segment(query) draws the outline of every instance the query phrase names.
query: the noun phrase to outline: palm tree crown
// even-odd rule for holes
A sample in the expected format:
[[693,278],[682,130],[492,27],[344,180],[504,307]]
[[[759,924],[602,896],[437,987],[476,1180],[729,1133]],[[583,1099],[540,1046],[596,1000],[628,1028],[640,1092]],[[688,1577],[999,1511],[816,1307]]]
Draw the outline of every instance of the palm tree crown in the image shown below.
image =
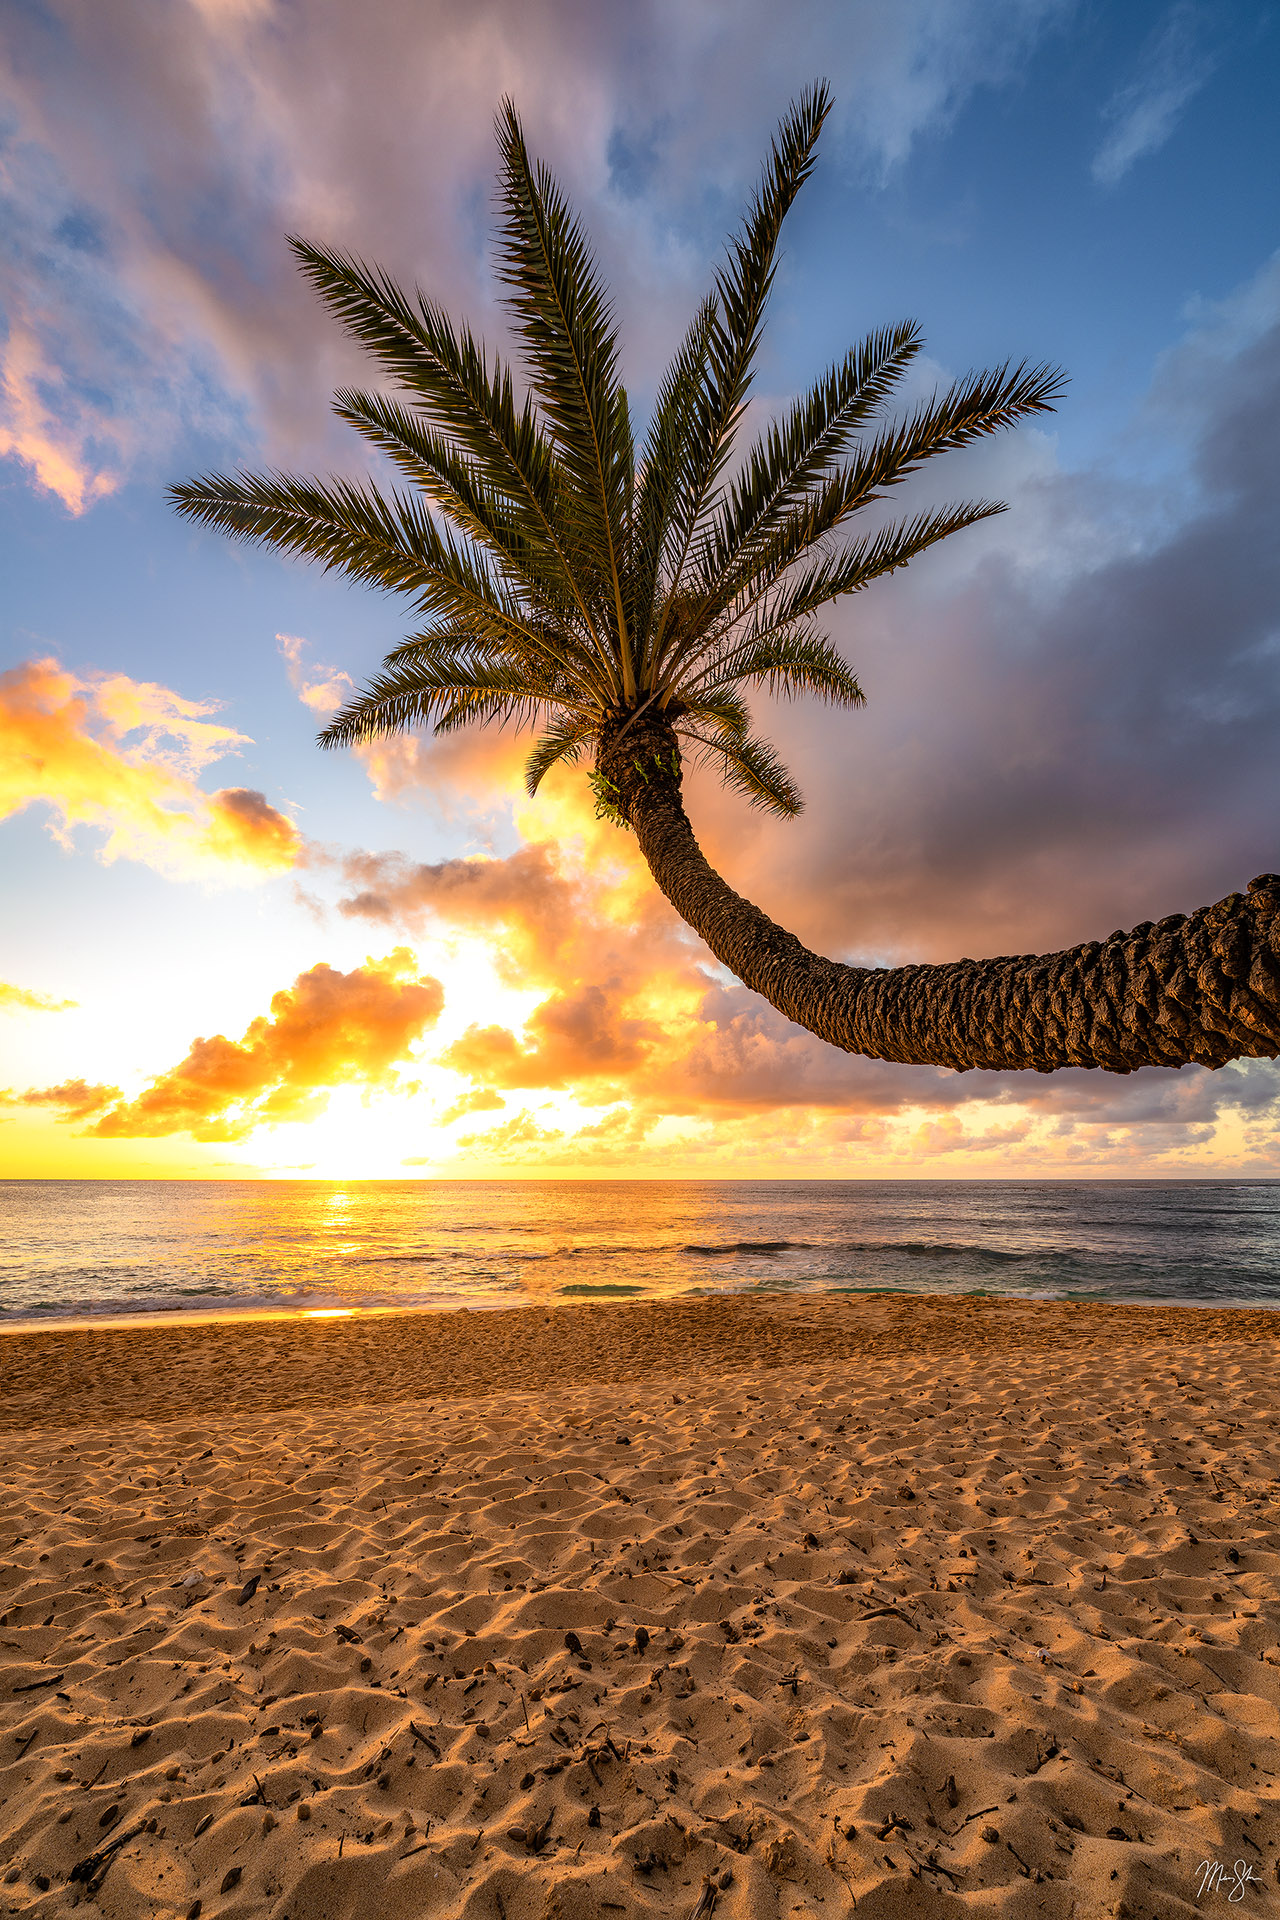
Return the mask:
[[1053,954],[868,969],[823,958],[739,895],[706,863],[682,804],[683,753],[714,760],[750,801],[793,815],[801,797],[770,746],[752,733],[746,695],[756,689],[859,706],[859,681],[817,624],[821,609],[1001,507],[979,499],[889,522],[850,540],[845,524],[916,472],[923,462],[1051,407],[1062,385],[1056,369],[1021,365],[970,376],[892,420],[883,411],[921,346],[914,323],[873,334],[833,366],[734,463],[785,216],[809,170],[830,97],[821,84],[792,106],[778,130],[761,182],[663,381],[639,451],[619,370],[617,327],[583,232],[551,175],[530,159],[513,105],[500,111],[500,271],[520,357],[520,377],[431,302],[345,254],[296,239],[290,244],[322,299],[379,364],[397,392],[339,391],[336,410],[396,465],[408,486],[388,493],[350,480],[216,474],[172,490],[182,513],[413,597],[420,626],[319,738],[330,747],[424,724],[444,733],[468,723],[533,723],[541,729],[526,766],[531,792],[554,763],[591,754],[598,811],[631,829],[659,888],[725,966],[789,1018],[850,1053],[961,1068],[1137,1067],[1280,1053],[1280,876],[1264,875],[1216,905]]
[[[551,766],[620,739],[645,715],[662,720],[696,758],[710,758],[748,799],[785,815],[799,811],[801,796],[771,747],[752,732],[744,689],[859,706],[864,698],[856,677],[816,623],[822,608],[1001,507],[981,499],[918,514],[840,544],[845,524],[936,455],[1051,407],[1062,381],[1055,369],[1022,365],[970,376],[889,423],[882,411],[922,344],[911,321],[872,334],[837,363],[730,468],[774,277],[781,224],[808,172],[831,99],[817,84],[783,118],[755,197],[659,388],[647,432],[638,448],[619,368],[618,328],[583,231],[548,169],[532,161],[512,102],[500,110],[500,279],[521,355],[521,400],[514,371],[429,301],[348,255],[294,238],[290,245],[321,298],[378,363],[397,392],[338,391],[335,410],[393,462],[409,485],[387,494],[371,485],[267,475],[209,476],[172,490],[179,510],[229,532],[307,555],[360,580],[412,595],[421,625],[319,738],[329,747],[426,724],[443,733],[469,723],[533,722],[541,729],[526,766],[531,793]],[[607,772],[594,775],[600,808],[623,821]]]

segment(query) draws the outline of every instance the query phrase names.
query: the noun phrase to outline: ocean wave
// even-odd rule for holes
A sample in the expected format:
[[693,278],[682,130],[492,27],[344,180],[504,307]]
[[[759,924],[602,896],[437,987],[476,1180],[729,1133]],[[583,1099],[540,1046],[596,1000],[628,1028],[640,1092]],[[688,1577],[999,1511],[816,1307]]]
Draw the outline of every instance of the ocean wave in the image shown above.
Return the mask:
[[1042,1249],[1022,1251],[967,1242],[909,1241],[845,1242],[839,1250],[885,1257],[897,1253],[916,1259],[962,1259],[999,1265],[1035,1262],[1056,1265],[1073,1263],[1082,1257],[1073,1249],[1052,1250]]
[[761,1254],[770,1255],[788,1251],[815,1250],[812,1242],[778,1241],[744,1241],[722,1244],[686,1244],[677,1249],[682,1253],[710,1257],[738,1254]]
[[646,1291],[645,1286],[623,1283],[573,1283],[562,1286],[558,1291],[562,1295],[585,1296],[634,1296]]
[[380,1264],[393,1265],[435,1262],[447,1256],[441,1253],[419,1250],[404,1252],[385,1251],[371,1245],[362,1251],[328,1255],[329,1264],[360,1265],[364,1266]]

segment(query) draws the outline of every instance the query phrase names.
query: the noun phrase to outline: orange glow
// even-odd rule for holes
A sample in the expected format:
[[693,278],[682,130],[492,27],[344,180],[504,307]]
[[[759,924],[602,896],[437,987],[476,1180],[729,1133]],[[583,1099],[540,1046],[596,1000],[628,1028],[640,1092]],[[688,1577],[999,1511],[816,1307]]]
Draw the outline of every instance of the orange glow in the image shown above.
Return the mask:
[[155,1079],[133,1100],[123,1100],[118,1088],[75,1081],[18,1095],[18,1105],[54,1107],[68,1122],[92,1121],[91,1132],[105,1138],[162,1137],[186,1131],[199,1141],[240,1141],[260,1127],[307,1120],[323,1112],[333,1088],[354,1084],[370,1089],[395,1085],[395,1064],[405,1059],[410,1044],[439,1018],[444,994],[438,980],[417,977],[415,956],[402,947],[345,975],[321,963],[272,997],[270,1015],[256,1018],[238,1043],[221,1035],[196,1039],[183,1062]]

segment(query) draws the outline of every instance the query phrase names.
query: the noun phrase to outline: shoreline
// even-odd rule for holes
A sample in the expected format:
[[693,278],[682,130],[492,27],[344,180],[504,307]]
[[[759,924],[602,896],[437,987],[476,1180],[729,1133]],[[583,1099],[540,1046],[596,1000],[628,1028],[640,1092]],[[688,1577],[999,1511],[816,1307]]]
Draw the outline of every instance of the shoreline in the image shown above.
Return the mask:
[[0,1335],[130,1330],[272,1322],[359,1321],[465,1313],[528,1312],[591,1310],[606,1312],[637,1306],[656,1308],[704,1304],[713,1299],[803,1303],[828,1300],[887,1299],[922,1302],[985,1300],[1020,1307],[1089,1307],[1149,1309],[1174,1312],[1280,1313],[1280,1298],[1263,1300],[1194,1296],[1176,1299],[1007,1293],[981,1287],[952,1292],[870,1285],[800,1290],[749,1288],[682,1294],[580,1298],[559,1294],[540,1301],[493,1298],[311,1307],[282,1305],[122,1310],[6,1317],[0,1312]]
[[720,1295],[693,1300],[615,1301],[337,1315],[265,1315],[108,1326],[13,1328],[0,1344],[0,1433],[38,1426],[181,1418],[196,1404],[249,1413],[401,1402],[602,1383],[621,1384],[711,1370],[719,1374],[794,1366],[897,1363],[946,1355],[1017,1355],[1060,1347],[1076,1356],[1113,1346],[1190,1349],[1224,1343],[1280,1350],[1280,1318],[1273,1308],[1015,1300],[992,1294]]

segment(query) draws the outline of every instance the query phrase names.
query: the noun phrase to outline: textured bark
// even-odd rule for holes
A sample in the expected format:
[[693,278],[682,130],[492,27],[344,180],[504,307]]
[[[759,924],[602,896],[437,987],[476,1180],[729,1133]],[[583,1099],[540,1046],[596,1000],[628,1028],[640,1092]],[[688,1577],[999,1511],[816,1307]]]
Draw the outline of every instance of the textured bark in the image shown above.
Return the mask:
[[597,763],[620,813],[630,822],[653,877],[674,908],[729,970],[791,1020],[844,1051],[897,1062],[969,1068],[1054,1070],[1068,1065],[1126,1073],[1144,1065],[1222,1064],[1239,1057],[1280,1055],[1280,875],[1266,874],[1250,882],[1249,889],[1186,916],[1175,915],[1057,953],[881,968],[853,967],[819,956],[732,890],[707,862],[693,834],[681,800],[679,751],[673,730],[659,716],[645,715],[600,741]]

